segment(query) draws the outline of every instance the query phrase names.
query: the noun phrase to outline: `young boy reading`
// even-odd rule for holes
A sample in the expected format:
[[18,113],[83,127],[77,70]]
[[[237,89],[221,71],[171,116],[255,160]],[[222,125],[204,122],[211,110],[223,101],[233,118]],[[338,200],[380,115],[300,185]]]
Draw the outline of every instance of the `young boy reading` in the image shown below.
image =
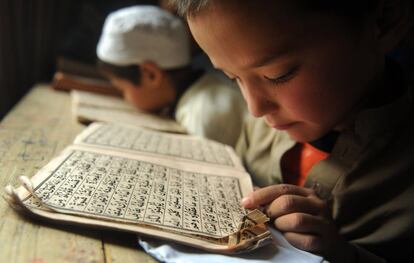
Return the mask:
[[175,119],[190,133],[203,136],[234,146],[240,133],[244,116],[247,110],[240,92],[212,73],[208,74],[195,70],[191,66],[189,39],[188,31],[181,19],[155,6],[140,5],[121,9],[110,14],[106,19],[101,37],[97,46],[98,66],[114,85],[121,90],[126,100],[142,110],[158,113],[168,112],[167,115],[174,115]]
[[260,188],[244,198],[242,205],[247,208],[262,207],[272,220],[274,227],[281,231],[289,242],[298,248],[322,255],[331,262],[414,262],[413,242],[414,238],[414,160],[413,89],[405,83],[398,65],[385,56],[401,41],[408,30],[413,16],[411,2],[402,0],[333,1],[277,0],[270,1],[202,0],[174,0],[179,12],[186,17],[193,36],[215,66],[237,82],[253,116],[259,118],[248,122],[238,144],[238,149],[255,182]]

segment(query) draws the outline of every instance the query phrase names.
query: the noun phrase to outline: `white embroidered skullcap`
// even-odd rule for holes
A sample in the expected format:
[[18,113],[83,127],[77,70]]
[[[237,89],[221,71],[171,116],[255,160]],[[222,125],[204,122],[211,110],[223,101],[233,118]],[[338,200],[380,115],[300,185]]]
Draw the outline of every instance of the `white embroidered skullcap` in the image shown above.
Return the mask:
[[183,22],[176,16],[155,6],[143,5],[139,5],[120,9],[114,12],[109,14],[105,21],[101,36],[97,46],[97,55],[100,60],[112,64],[120,66],[139,64],[145,61],[151,61],[155,63],[163,69],[170,69],[185,66],[190,64],[189,32]]

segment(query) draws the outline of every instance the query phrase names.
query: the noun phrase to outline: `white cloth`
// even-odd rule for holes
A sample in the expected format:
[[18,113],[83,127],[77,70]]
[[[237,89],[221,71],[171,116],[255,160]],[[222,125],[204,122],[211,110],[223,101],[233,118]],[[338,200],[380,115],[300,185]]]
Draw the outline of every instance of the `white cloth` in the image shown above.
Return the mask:
[[211,253],[194,248],[164,241],[145,241],[145,239],[139,239],[139,243],[146,252],[161,262],[170,263],[212,263],[216,262],[225,263],[266,263],[270,262],[289,263],[318,263],[327,262],[321,257],[298,249],[289,244],[283,236],[279,232],[272,228],[271,231],[274,238],[274,243],[245,254],[240,254],[231,256]]
[[109,14],[105,21],[101,36],[97,46],[97,54],[98,58],[105,62],[119,66],[132,65],[138,65],[145,61],[150,61],[165,69],[179,68],[190,64],[189,32],[181,19],[166,11],[154,6],[139,5],[120,9]]
[[191,134],[198,135],[221,142],[234,147],[240,134],[243,122],[247,112],[247,108],[242,96],[238,88],[231,85],[223,79],[212,73],[207,73],[202,76],[192,85],[185,92],[179,100],[176,107],[175,118],[179,124],[185,128]]

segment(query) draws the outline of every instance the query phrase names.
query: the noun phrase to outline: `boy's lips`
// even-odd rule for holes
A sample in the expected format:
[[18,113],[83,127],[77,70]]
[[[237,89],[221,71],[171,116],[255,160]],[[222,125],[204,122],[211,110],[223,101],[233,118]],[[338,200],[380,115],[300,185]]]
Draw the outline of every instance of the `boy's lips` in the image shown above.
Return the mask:
[[271,127],[279,130],[286,130],[290,128],[294,125],[295,125],[295,122],[287,122],[279,124],[277,123],[273,123],[270,121],[266,119],[267,124]]
[[293,123],[287,123],[289,124],[276,125],[272,125],[273,128],[280,130],[286,130],[293,126],[295,124]]

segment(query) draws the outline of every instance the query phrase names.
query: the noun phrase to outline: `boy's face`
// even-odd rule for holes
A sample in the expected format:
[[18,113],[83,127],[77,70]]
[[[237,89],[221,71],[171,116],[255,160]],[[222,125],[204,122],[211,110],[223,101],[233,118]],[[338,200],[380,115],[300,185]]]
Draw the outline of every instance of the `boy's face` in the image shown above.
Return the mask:
[[362,98],[377,79],[380,66],[382,62],[381,57],[375,47],[376,35],[372,25],[366,22],[364,27],[358,31],[347,26],[346,21],[338,16],[316,15],[302,11],[293,5],[293,1],[265,1],[260,4],[249,1],[215,1],[206,9],[188,18],[190,28],[197,42],[210,58],[214,66],[222,70],[229,77],[236,80],[248,105],[249,111],[256,117],[263,117],[268,125],[274,128],[288,132],[291,137],[298,141],[311,141],[319,138],[333,129],[340,130],[350,122],[360,107]]
[[171,89],[165,82],[161,82],[166,85],[159,85],[159,87],[155,87],[142,80],[140,84],[136,84],[126,79],[113,76],[108,76],[111,83],[121,91],[125,100],[136,107],[141,110],[152,112],[157,112],[161,110],[165,107],[169,105],[174,99],[174,95],[170,95]]
[[110,76],[109,79],[112,84],[113,85],[122,92],[122,94],[125,100],[136,107],[140,109],[142,108],[141,101],[136,99],[136,98],[140,98],[144,95],[140,93],[145,93],[145,87],[140,88],[135,84],[127,79],[117,77],[113,76]]

